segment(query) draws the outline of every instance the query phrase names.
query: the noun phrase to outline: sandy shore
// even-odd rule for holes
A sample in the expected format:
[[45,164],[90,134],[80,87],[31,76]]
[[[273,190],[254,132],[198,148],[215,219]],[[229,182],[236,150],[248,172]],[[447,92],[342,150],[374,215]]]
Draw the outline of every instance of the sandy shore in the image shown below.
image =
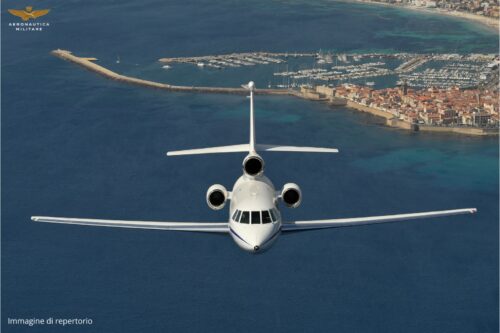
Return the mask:
[[378,2],[370,0],[341,0],[339,1],[350,2],[366,3],[370,4],[388,6],[395,8],[407,9],[426,13],[431,14],[435,14],[451,16],[468,20],[477,22],[484,25],[499,34],[500,20],[494,18],[477,15],[470,13],[456,11],[452,11],[440,9],[434,8],[436,9],[429,8],[412,6],[404,5],[397,5],[386,3]]

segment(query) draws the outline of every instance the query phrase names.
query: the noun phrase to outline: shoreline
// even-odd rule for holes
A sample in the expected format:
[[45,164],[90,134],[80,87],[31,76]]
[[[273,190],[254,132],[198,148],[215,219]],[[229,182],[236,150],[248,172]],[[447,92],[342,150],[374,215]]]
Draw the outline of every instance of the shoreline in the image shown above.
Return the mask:
[[[293,96],[311,101],[330,102],[330,105],[343,106],[363,112],[369,113],[376,116],[386,118],[386,126],[399,128],[412,131],[416,131],[420,130],[425,131],[447,133],[454,133],[478,136],[493,135],[498,135],[498,128],[494,132],[492,129],[456,127],[425,126],[419,125],[419,129],[415,129],[414,125],[404,121],[395,118],[391,113],[346,99],[340,98],[331,101],[328,99],[318,99],[317,96],[290,89],[256,89],[255,94],[268,95]],[[248,93],[247,89],[242,88],[216,87],[177,86],[128,76],[119,74],[94,63],[97,59],[88,57],[80,57],[73,55],[70,51],[58,49],[51,51],[52,55],[64,60],[80,66],[109,79],[117,81],[144,87],[176,92],[203,93],[232,94],[239,94],[244,95]]]
[[457,134],[473,136],[499,136],[499,128],[494,128],[464,127],[450,126],[437,126],[422,124],[413,124],[397,118],[392,114],[388,112],[350,100],[346,100],[345,106],[351,109],[362,112],[368,113],[376,117],[385,119],[385,126],[395,128],[402,129],[413,132],[430,132],[448,134]]
[[500,32],[499,30],[500,26],[500,20],[493,18],[477,15],[471,13],[456,11],[451,11],[440,9],[433,9],[424,7],[420,7],[404,5],[398,5],[387,3],[380,2],[369,0],[338,0],[342,2],[355,3],[360,3],[377,5],[388,6],[386,7],[405,9],[431,14],[442,15],[449,16],[475,22],[483,25],[491,30],[494,30],[498,35]]

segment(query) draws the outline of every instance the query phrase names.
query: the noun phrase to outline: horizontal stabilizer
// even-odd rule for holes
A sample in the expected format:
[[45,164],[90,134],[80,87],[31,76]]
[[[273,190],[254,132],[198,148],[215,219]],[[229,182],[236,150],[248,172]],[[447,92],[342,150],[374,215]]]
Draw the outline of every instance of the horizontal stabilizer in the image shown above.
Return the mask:
[[439,217],[466,214],[472,214],[477,212],[477,208],[467,208],[465,209],[461,209],[413,213],[378,216],[365,217],[347,218],[343,218],[323,220],[298,221],[286,223],[283,222],[282,231],[293,231],[330,228],[352,226],[383,223],[417,219]]
[[193,155],[200,154],[226,153],[245,152],[249,152],[249,144],[242,144],[238,145],[222,146],[195,149],[181,150],[177,151],[173,151],[167,152],[167,156]]
[[[167,152],[167,156],[193,155],[202,154],[227,153],[246,152],[250,152],[250,144],[239,144],[241,145],[220,146],[216,147],[212,147],[193,149],[174,151]],[[288,146],[276,145],[260,144],[256,144],[255,147],[256,151],[277,152],[293,152],[316,153],[338,153],[338,149],[334,148],[312,147]]]
[[286,152],[299,152],[320,153],[339,153],[338,149],[334,148],[312,147],[289,146],[274,145],[258,144],[256,146],[257,151],[263,151]]
[[218,223],[213,223],[209,222],[205,223],[201,222],[166,222],[144,221],[111,220],[79,218],[53,217],[41,216],[34,216],[30,219],[36,222],[38,222],[81,225],[92,226],[129,228],[148,229],[165,230],[180,231],[203,232],[226,233],[229,231],[228,222]]

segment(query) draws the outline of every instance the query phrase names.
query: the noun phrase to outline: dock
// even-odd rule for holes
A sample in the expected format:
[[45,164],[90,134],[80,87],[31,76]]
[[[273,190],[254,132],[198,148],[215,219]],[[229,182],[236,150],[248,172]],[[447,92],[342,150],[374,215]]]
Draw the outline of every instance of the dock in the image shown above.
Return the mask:
[[[145,87],[176,92],[207,93],[226,94],[238,94],[243,95],[248,94],[248,90],[243,88],[219,87],[187,86],[181,86],[141,79],[119,74],[95,63],[96,58],[84,57],[80,57],[73,55],[71,51],[58,49],[52,51],[51,54],[57,57],[75,64],[110,79],[121,82]],[[255,89],[255,94],[266,95],[290,95],[294,96],[301,95],[290,89]]]
[[168,64],[173,63],[179,63],[192,64],[201,67],[206,67],[218,69],[222,69],[232,67],[250,66],[272,64],[278,64],[286,62],[289,57],[297,58],[298,57],[317,57],[318,53],[283,53],[261,52],[246,52],[242,53],[237,53],[189,57],[163,58],[159,59],[160,62]]

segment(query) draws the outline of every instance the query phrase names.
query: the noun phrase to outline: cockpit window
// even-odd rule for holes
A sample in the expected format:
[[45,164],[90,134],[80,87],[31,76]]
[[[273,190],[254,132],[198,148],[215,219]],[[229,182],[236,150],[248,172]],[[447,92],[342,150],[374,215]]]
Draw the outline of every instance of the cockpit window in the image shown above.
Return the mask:
[[250,220],[250,215],[248,211],[243,211],[241,215],[241,219],[240,222],[242,223],[249,224]]
[[277,220],[277,215],[275,211],[273,210],[275,209],[272,209],[268,212],[270,212],[272,219],[273,222],[276,222]]
[[241,211],[238,210],[237,209],[233,215],[233,219],[234,221],[239,222],[240,217],[241,215]]
[[262,223],[266,224],[267,223],[271,223],[272,221],[271,216],[269,212],[270,211],[262,211]]
[[260,224],[261,222],[261,220],[260,211],[252,211],[251,214],[251,223],[254,224]]

